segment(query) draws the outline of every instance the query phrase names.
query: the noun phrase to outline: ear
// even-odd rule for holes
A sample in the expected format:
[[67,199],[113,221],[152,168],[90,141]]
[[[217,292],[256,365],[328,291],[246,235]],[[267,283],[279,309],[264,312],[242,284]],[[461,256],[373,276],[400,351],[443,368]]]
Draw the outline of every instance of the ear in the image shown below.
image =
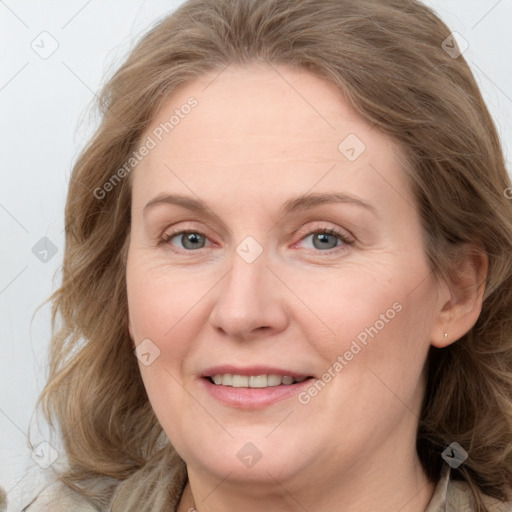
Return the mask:
[[440,286],[439,295],[439,308],[437,312],[437,319],[432,326],[431,339],[431,344],[438,348],[444,348],[464,336],[475,324],[481,312],[488,270],[488,258],[486,252],[474,246],[462,246],[461,254],[454,265],[448,281],[444,280]]

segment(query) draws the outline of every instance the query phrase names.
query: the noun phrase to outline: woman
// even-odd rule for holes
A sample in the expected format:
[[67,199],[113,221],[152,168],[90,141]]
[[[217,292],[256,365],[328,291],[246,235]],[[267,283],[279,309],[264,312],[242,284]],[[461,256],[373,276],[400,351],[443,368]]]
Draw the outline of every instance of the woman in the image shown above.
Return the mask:
[[63,321],[52,342],[51,375],[40,399],[47,417],[60,426],[69,467],[58,471],[59,481],[25,510],[191,511],[424,511],[511,510],[512,458],[512,346],[512,205],[507,196],[510,185],[497,132],[471,73],[447,27],[427,8],[414,0],[293,0],[232,1],[190,0],[146,35],[101,93],[102,124],[74,166],[66,210],[66,244],[62,285],[55,295],[55,312]]

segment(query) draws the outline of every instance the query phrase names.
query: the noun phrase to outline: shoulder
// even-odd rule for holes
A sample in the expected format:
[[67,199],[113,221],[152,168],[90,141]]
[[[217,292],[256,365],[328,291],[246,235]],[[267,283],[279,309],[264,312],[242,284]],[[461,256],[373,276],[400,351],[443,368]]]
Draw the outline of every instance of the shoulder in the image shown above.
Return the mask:
[[68,488],[60,482],[55,482],[48,485],[37,494],[28,505],[23,508],[21,512],[98,512],[98,510],[77,493]]
[[[475,510],[474,505],[474,501],[471,489],[467,483],[460,481],[449,481],[446,504],[446,512],[470,511]],[[504,502],[500,501],[495,498],[482,494],[482,500],[488,511],[489,512],[512,512],[512,501]]]
[[[472,491],[470,486],[465,482],[452,479],[449,465],[445,466],[442,472],[441,477],[437,484],[431,501],[425,512],[474,512],[476,508]],[[481,494],[481,498],[488,512],[512,512],[512,502],[503,502],[489,496]]]

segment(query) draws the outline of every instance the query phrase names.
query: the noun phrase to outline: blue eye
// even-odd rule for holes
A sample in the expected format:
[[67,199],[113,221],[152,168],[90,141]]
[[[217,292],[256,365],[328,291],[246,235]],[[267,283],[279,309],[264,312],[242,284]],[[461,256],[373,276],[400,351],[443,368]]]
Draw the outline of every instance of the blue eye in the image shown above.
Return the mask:
[[[329,228],[325,229],[321,229],[311,232],[301,240],[305,240],[310,237],[313,237],[312,240],[313,249],[324,252],[335,249],[338,247],[345,245],[353,245],[354,241],[350,239],[343,233],[335,229]],[[341,244],[337,242],[341,240]]]
[[[325,228],[312,231],[301,239],[301,242],[312,236],[312,249],[320,252],[326,252],[338,249],[339,250],[347,249],[345,246],[354,244],[354,240],[348,237],[342,232],[332,228]],[[197,231],[189,230],[168,233],[163,236],[160,243],[165,244],[175,245],[172,241],[176,239],[180,240],[182,247],[177,246],[178,251],[186,252],[190,252],[207,247],[206,242],[208,239],[204,234]]]
[[[323,250],[326,249],[332,249],[338,246],[338,239],[335,235],[328,233],[314,233],[308,236],[312,237],[312,243],[315,249]],[[318,245],[314,244],[318,241]]]
[[171,233],[164,236],[163,242],[170,243],[174,238],[180,239],[182,243],[183,249],[190,250],[201,249],[205,247],[206,236],[196,231],[181,231],[176,233]]

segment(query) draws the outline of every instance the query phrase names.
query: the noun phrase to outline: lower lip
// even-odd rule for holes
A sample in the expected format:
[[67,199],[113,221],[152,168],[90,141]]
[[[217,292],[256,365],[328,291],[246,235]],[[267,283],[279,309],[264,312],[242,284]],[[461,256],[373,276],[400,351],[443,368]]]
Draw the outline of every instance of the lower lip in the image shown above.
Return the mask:
[[266,407],[282,400],[295,396],[304,388],[310,385],[314,379],[308,378],[301,382],[290,385],[282,385],[263,388],[240,388],[229,386],[217,385],[211,382],[206,378],[200,378],[201,383],[212,397],[229,406],[244,409],[254,409]]

